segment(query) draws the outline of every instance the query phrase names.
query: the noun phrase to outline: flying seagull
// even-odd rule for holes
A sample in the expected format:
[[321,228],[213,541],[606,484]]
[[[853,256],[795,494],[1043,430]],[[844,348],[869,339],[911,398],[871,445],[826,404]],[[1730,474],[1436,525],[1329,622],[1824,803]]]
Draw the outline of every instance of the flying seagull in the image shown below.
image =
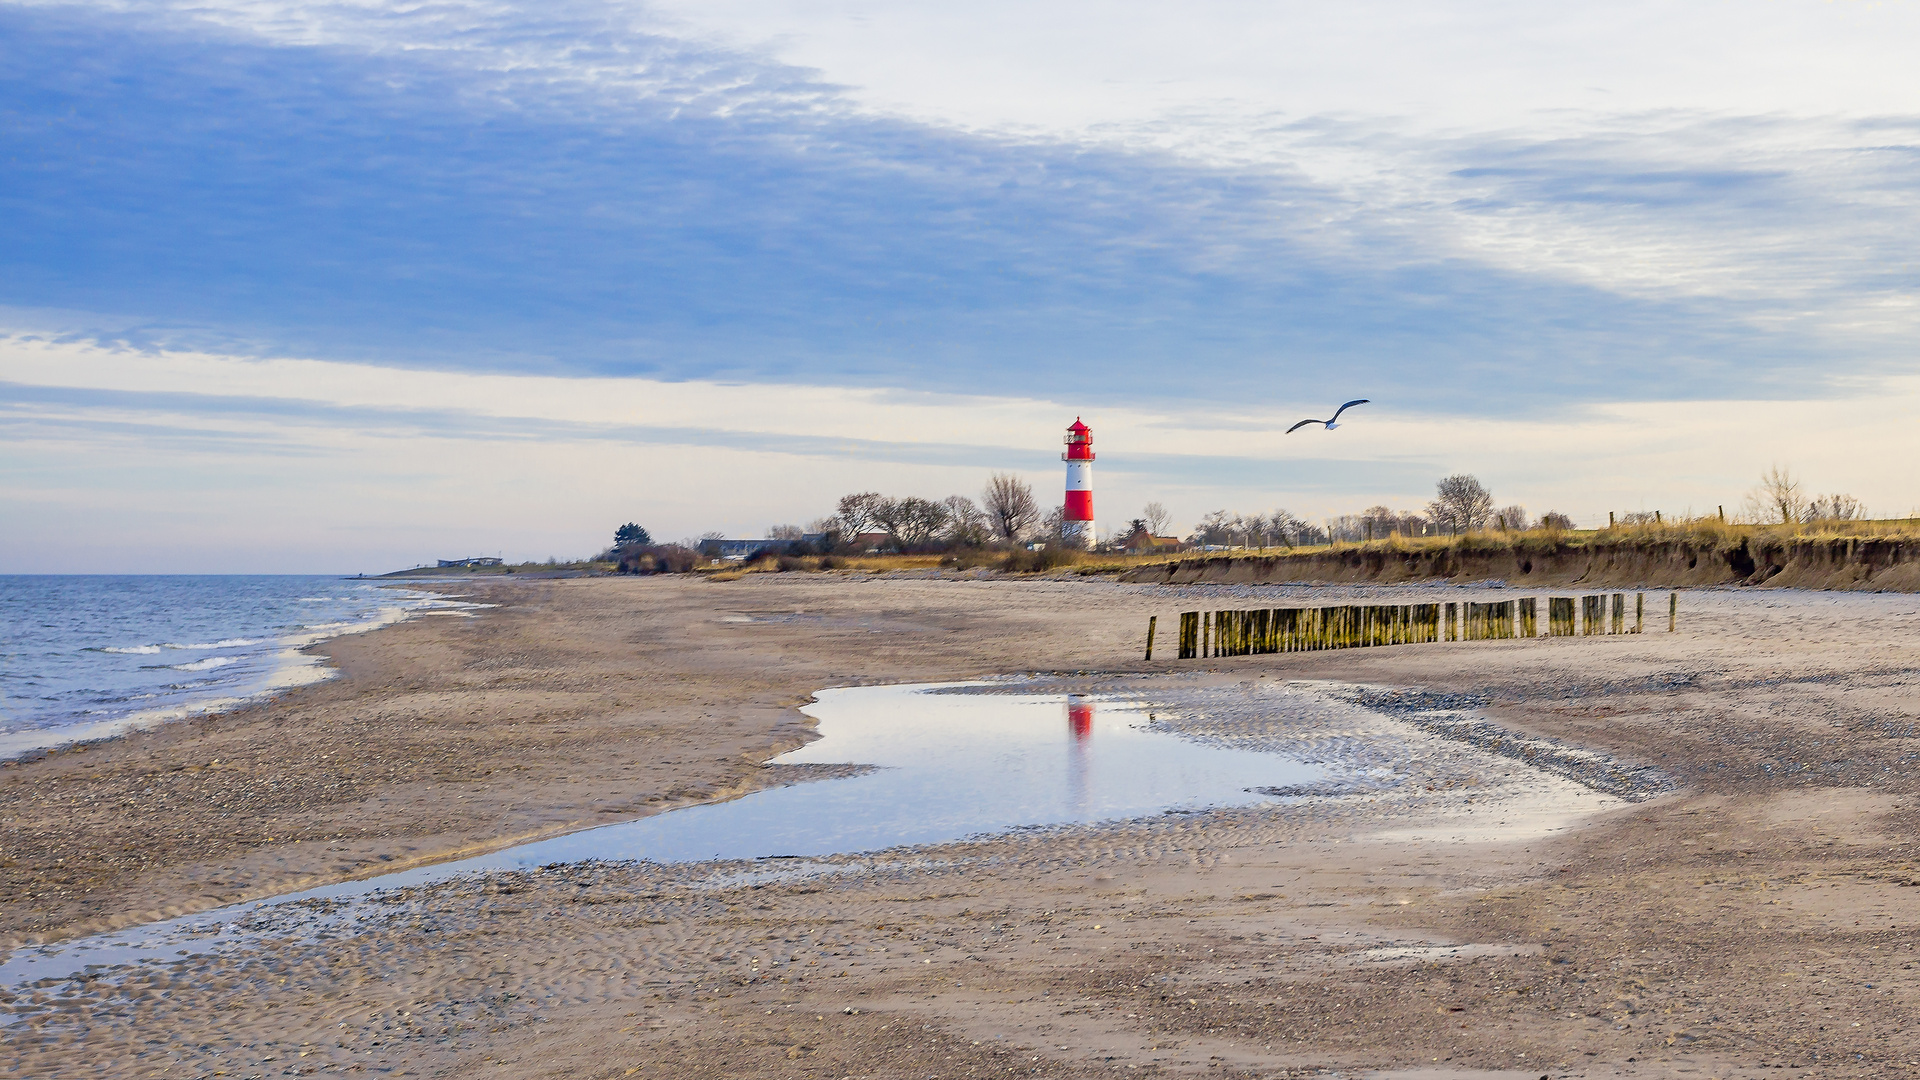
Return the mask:
[[1355,399],[1342,404],[1335,412],[1332,418],[1325,420],[1309,419],[1301,420],[1287,430],[1288,435],[1302,427],[1314,424],[1323,424],[1326,430],[1332,430],[1336,428],[1339,417],[1345,410],[1356,405],[1368,403],[1370,399]]

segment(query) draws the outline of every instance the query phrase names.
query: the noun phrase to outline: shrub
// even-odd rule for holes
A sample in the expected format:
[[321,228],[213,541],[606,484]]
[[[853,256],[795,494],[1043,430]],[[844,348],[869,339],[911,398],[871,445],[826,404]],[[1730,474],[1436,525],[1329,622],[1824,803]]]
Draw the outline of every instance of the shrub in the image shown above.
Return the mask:
[[1080,552],[1065,547],[1050,546],[1037,550],[1021,549],[1009,552],[1001,564],[1001,568],[1009,572],[1028,573],[1046,572],[1076,564],[1082,557]]
[[954,550],[945,555],[940,562],[943,567],[959,569],[972,569],[994,565],[1002,560],[1002,556],[995,552],[975,547],[969,547]]

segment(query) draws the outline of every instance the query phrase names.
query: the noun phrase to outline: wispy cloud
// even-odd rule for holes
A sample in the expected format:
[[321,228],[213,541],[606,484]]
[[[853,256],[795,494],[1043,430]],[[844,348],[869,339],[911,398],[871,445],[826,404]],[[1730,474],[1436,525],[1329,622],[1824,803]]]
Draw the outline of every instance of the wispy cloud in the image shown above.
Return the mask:
[[[1712,395],[1738,370],[1794,393],[1816,391],[1837,330],[1818,319],[1777,320],[1772,296],[1714,288],[1628,289],[1607,269],[1635,236],[1749,214],[1764,201],[1816,218],[1776,169],[1716,171],[1636,159],[1603,145],[1421,144],[1392,151],[1423,170],[1417,193],[1309,178],[1308,159],[1334,142],[1386,146],[1363,131],[1292,133],[1295,161],[1231,168],[1154,153],[968,134],[859,113],[806,73],[681,41],[578,3],[527,16],[503,7],[312,9],[290,8],[225,29],[167,14],[0,7],[0,96],[15,113],[0,149],[15,163],[0,193],[8,224],[0,287],[14,308],[93,312],[83,331],[118,340],[442,366],[966,389],[1023,382],[1116,403],[1164,397],[1280,401],[1340,394],[1356,381],[1422,409],[1484,412],[1617,397]],[[1858,295],[1859,277],[1828,266],[1829,289]],[[1885,341],[1864,340],[1861,364],[1886,361]]]
[[[887,109],[872,92],[624,3],[214,1],[68,5],[0,3],[0,335],[0,494],[34,523],[0,559],[58,553],[129,505],[172,518],[178,543],[265,544],[394,524],[395,546],[355,549],[402,561],[424,537],[480,537],[503,516],[530,522],[521,553],[578,550],[606,516],[645,516],[668,533],[806,519],[844,490],[972,491],[986,469],[1015,468],[1051,491],[1059,426],[1084,411],[1102,431],[1102,507],[1161,499],[1194,516],[1219,505],[1337,514],[1371,501],[1417,504],[1435,475],[1470,468],[1509,497],[1586,514],[1637,500],[1678,507],[1728,496],[1775,456],[1889,510],[1904,510],[1914,332],[1920,114],[1757,112],[1707,105],[1564,110],[1549,123],[1411,123],[1391,116],[1195,96],[1127,118],[1068,102],[1034,116],[1088,115],[1086,123],[949,122],[938,109]],[[1360,393],[1377,400],[1367,439],[1284,440],[1284,422]],[[336,565],[318,540],[280,566]],[[1238,51],[1243,74],[1271,66],[1264,46]]]

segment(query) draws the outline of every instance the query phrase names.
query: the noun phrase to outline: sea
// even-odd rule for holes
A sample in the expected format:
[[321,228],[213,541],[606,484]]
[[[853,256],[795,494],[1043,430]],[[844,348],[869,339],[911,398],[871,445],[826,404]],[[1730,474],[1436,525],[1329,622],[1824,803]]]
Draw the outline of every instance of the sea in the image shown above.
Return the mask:
[[221,709],[332,676],[322,657],[300,651],[306,646],[340,635],[362,632],[425,614],[467,615],[480,605],[389,583],[327,576],[271,575],[0,575],[0,759],[9,759],[76,742],[93,740]]

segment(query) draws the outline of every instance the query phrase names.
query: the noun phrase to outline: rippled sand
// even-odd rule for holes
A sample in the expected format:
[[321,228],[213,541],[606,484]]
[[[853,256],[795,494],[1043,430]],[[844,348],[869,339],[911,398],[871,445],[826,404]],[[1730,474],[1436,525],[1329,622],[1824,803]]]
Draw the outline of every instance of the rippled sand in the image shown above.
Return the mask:
[[[1160,717],[1193,736],[1239,742],[1320,739],[1328,753],[1378,754],[1381,770],[1412,782],[1283,795],[1278,804],[1033,832],[878,856],[730,864],[568,866],[384,895],[350,908],[266,908],[240,946],[12,994],[7,1060],[17,1075],[265,1075],[370,1072],[497,1076],[792,1076],[1429,1075],[1895,1075],[1917,1060],[1910,928],[1920,922],[1909,843],[1920,606],[1912,597],[1765,592],[1689,594],[1681,635],[1438,645],[1145,665],[1136,652],[1145,615],[1188,607],[1321,602],[1325,590],[1156,590],[1095,582],[861,581],[766,576],[729,584],[581,582],[497,586],[507,606],[472,627],[398,626],[342,651],[346,678],[249,715],[6,770],[9,792],[62,792],[167,775],[168,762],[233,754],[253,769],[222,803],[171,807],[203,830],[292,826],[301,797],[308,825],[355,837],[334,868],[312,838],[202,848],[156,843],[136,873],[105,861],[87,878],[101,922],[233,897],[235,879],[270,888],[590,819],[599,805],[638,809],[758,783],[750,758],[803,736],[786,707],[812,686],[1055,670],[1068,685],[1126,687],[1131,674],[1168,670],[1200,706]],[[1275,724],[1260,697],[1305,692],[1369,709],[1308,733]],[[349,793],[324,802],[310,779],[273,783],[317,745],[349,759],[319,773]],[[139,826],[138,808],[102,827],[78,800],[69,850]],[[16,875],[9,925],[51,919],[29,894],[59,874]],[[1368,600],[1485,597],[1488,590],[1365,590]]]

